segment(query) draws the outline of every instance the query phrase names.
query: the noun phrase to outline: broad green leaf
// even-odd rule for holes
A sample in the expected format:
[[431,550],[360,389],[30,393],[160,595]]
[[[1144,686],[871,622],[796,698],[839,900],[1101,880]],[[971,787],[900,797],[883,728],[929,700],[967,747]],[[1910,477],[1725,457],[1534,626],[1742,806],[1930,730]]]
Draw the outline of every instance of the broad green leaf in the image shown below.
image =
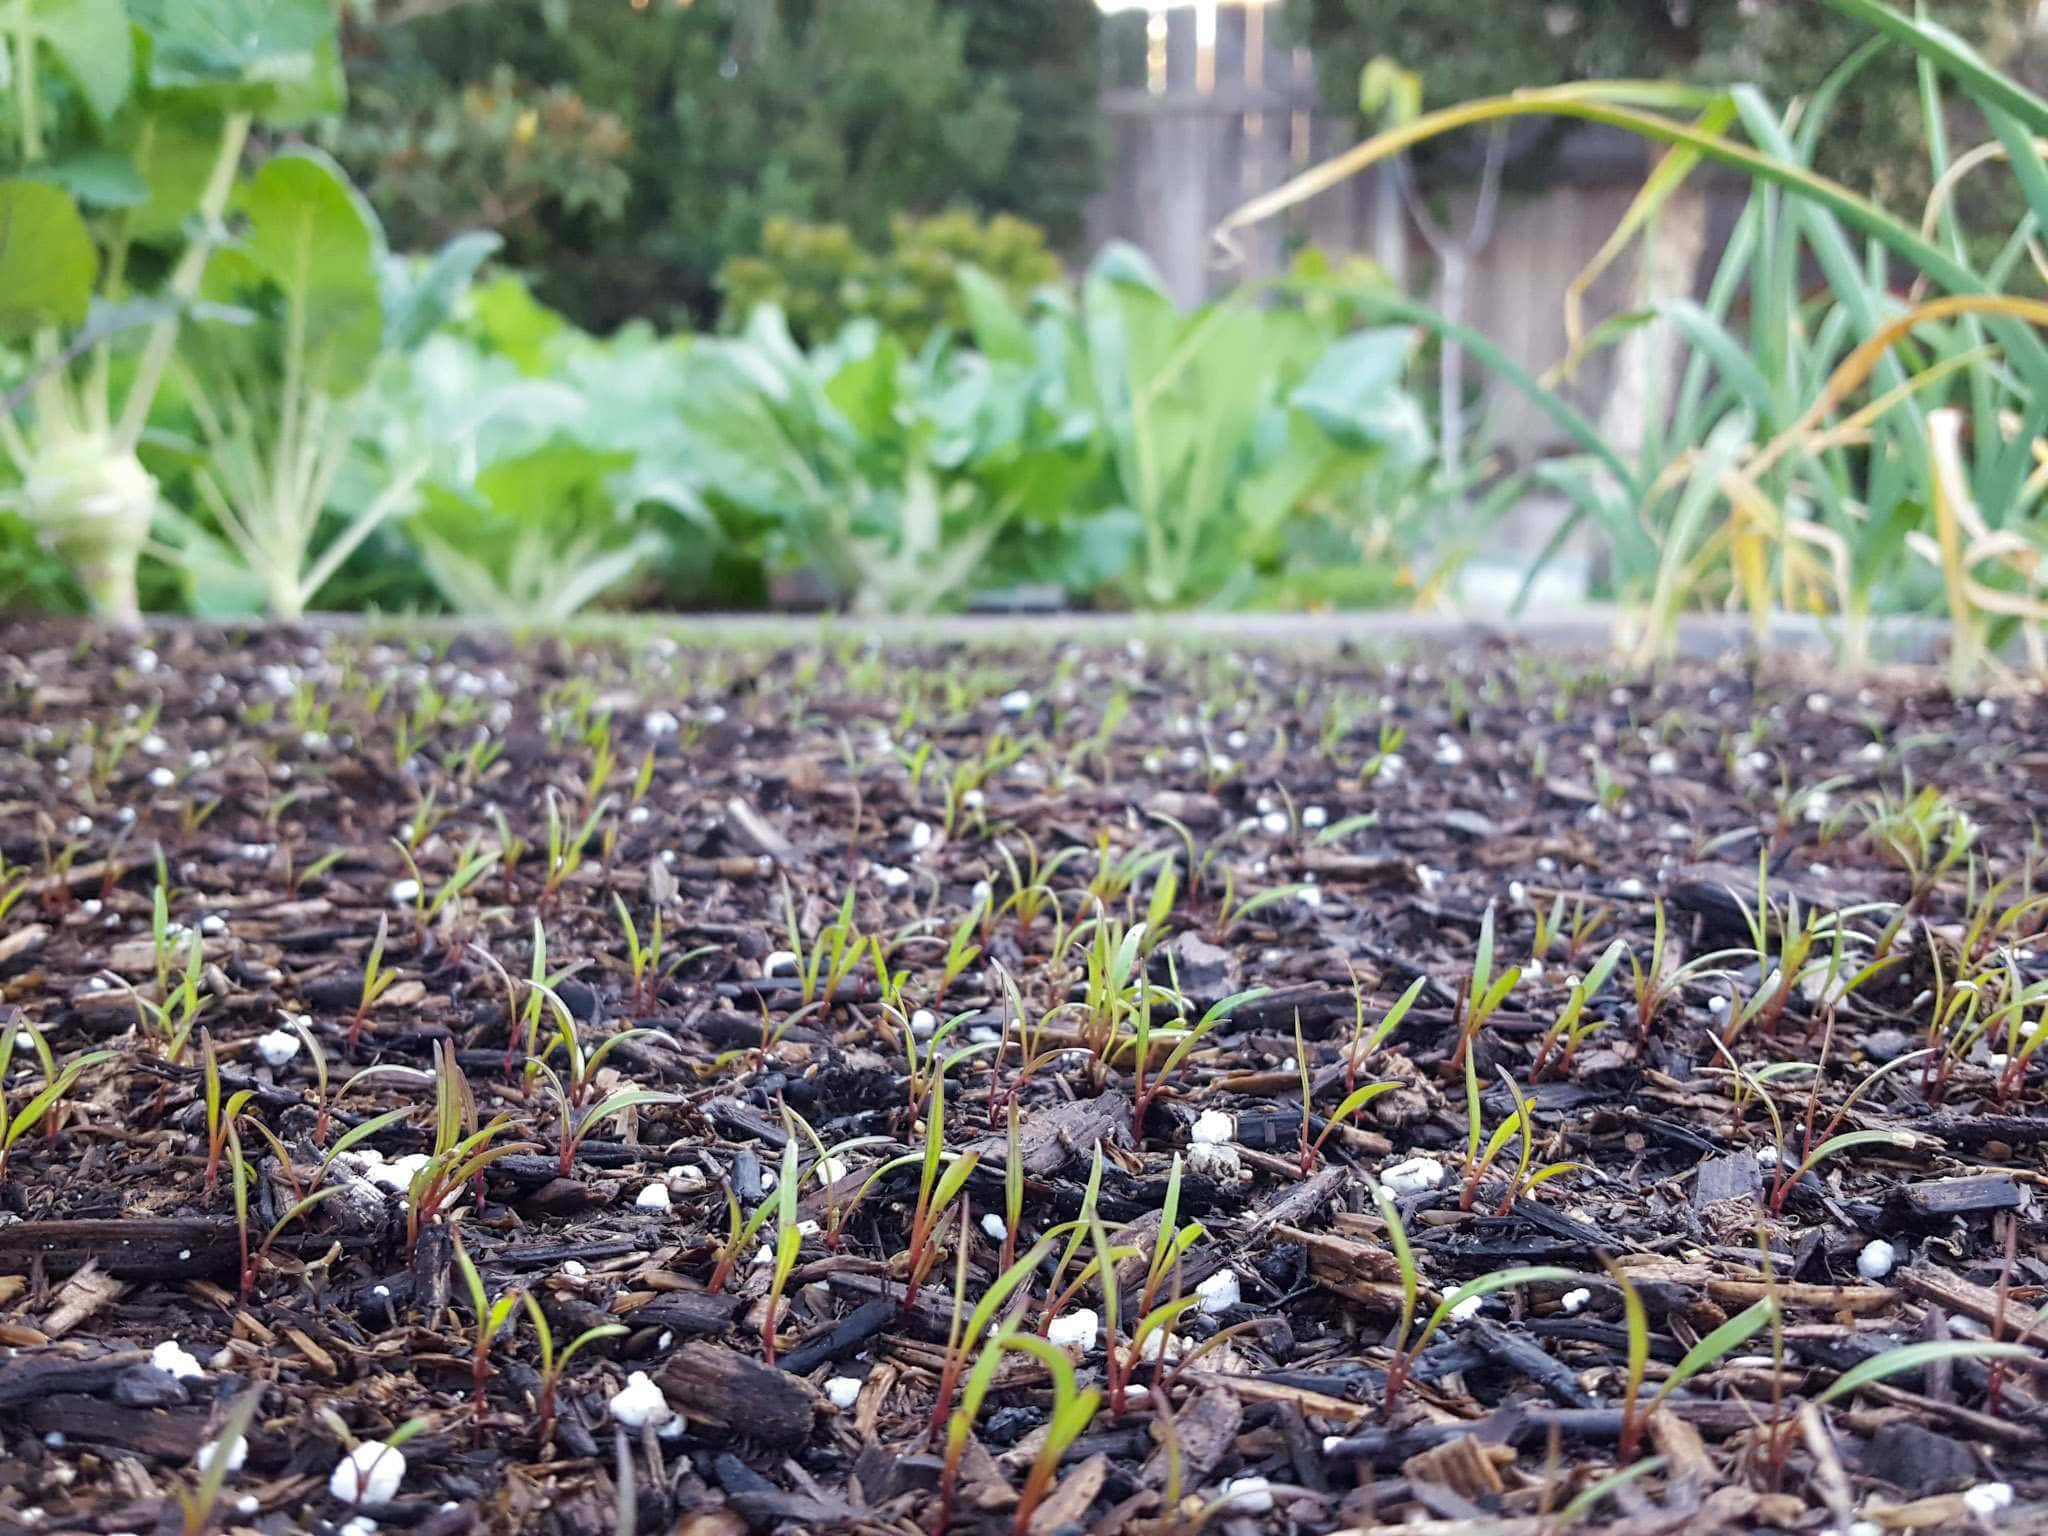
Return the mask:
[[631,463],[631,455],[599,451],[572,443],[560,442],[536,452],[494,464],[477,476],[477,488],[494,509],[514,519],[535,524],[576,517],[576,509],[600,494],[605,477]]
[[252,177],[241,200],[250,224],[241,250],[249,262],[304,311],[309,367],[328,389],[345,393],[362,382],[381,344],[383,323],[378,281],[383,238],[374,214],[337,165],[316,151],[296,150],[273,157]]
[[130,0],[130,10],[152,40],[150,80],[159,89],[197,89],[238,110],[255,110],[275,120],[295,120],[339,109],[342,93],[336,10],[327,0]]
[[1314,420],[1333,440],[1350,449],[1368,449],[1386,445],[1391,431],[1406,435],[1408,423],[1388,414],[1389,402],[1408,400],[1398,387],[1413,350],[1413,332],[1406,327],[1361,330],[1331,343],[1290,396],[1291,404]]
[[62,155],[24,169],[22,174],[29,179],[47,181],[64,189],[80,202],[96,208],[135,208],[147,202],[148,188],[134,163],[118,152],[94,149]]
[[423,262],[387,258],[380,270],[386,346],[397,351],[411,351],[447,322],[482,265],[502,248],[502,239],[491,231],[475,231],[456,236]]
[[530,377],[550,373],[553,344],[566,328],[561,316],[535,300],[525,280],[509,272],[476,289],[471,302],[484,341]]
[[146,199],[127,213],[127,231],[139,240],[151,241],[182,233],[185,221],[196,207],[221,152],[225,119],[215,104],[190,95],[178,94],[131,104],[114,123],[109,137],[131,160],[146,189]]
[[[133,83],[134,53],[132,28],[121,0],[14,0],[0,6],[0,23],[12,37],[26,5],[30,31],[40,39],[75,83],[90,112],[103,123],[113,116],[128,96]],[[181,0],[196,7],[197,0]]]
[[990,361],[1028,365],[1035,361],[1036,352],[1029,326],[1000,284],[976,267],[963,265],[955,276],[976,348]]
[[51,323],[76,326],[85,320],[99,268],[98,256],[75,202],[65,190],[47,183],[15,179],[0,182],[0,336],[20,337]]

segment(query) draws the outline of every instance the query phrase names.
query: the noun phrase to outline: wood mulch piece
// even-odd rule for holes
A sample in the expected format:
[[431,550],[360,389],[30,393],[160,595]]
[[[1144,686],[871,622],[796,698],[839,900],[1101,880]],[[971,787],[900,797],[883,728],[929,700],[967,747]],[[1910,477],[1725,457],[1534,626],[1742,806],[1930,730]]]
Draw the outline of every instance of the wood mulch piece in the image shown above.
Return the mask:
[[[1224,1528],[1550,1536],[1564,1516],[1619,1533],[2039,1528],[2048,1514],[2042,1075],[2025,1055],[2048,1002],[2041,854],[2048,714],[2031,694],[1954,700],[1927,678],[1693,668],[1650,679],[1497,646],[1418,656],[1052,646],[954,653],[826,639],[770,653],[701,650],[662,636],[538,641],[184,627],[135,638],[18,621],[0,630],[0,1027],[18,1038],[0,1090],[19,1119],[57,1068],[91,1053],[57,1108],[12,1141],[0,1179],[0,1532],[174,1530],[236,1405],[252,1414],[214,1529],[601,1532],[928,1531],[940,1516],[945,1443],[931,1419],[956,1320],[1036,1238],[1092,1208],[1115,1243],[1151,1253],[1169,1192],[1199,1233],[1153,1294],[1202,1296],[1067,1450],[1033,1514],[1026,1489],[1055,1398],[1043,1360],[1006,1354],[961,1457],[950,1528],[1164,1532]],[[1098,1056],[1084,997],[1097,903],[1116,924],[1145,922],[1155,1030],[1257,988],[1169,1067],[1173,1039]],[[1495,972],[1523,970],[1471,1048],[1484,1138],[1527,1096],[1527,1168],[1565,1171],[1513,1192],[1523,1137],[1469,1186],[1461,1023],[1489,910]],[[1389,1401],[1403,1277],[1373,1185],[1384,1173],[1416,1260],[1421,1312],[1476,1278],[1524,1265],[1567,1272],[1494,1290],[1439,1329]],[[525,1057],[557,1028],[530,983],[538,922],[545,976],[585,1055],[632,1027],[574,1089],[572,1116],[643,1090],[564,1153],[561,1110]],[[1643,1405],[1697,1342],[1765,1297],[1781,1316],[1630,1422],[1624,1276],[1648,1318]],[[945,1149],[975,1164],[907,1288],[933,1055],[946,1062]],[[466,1253],[489,1297],[530,1296],[559,1350],[588,1330],[544,1419],[543,1349],[523,1303],[494,1342],[477,1400]],[[1662,905],[1666,984],[1645,1017],[1630,959],[1586,1006],[1596,1028],[1568,1055],[1544,1042],[1576,984],[1616,939],[1649,970]],[[730,1209],[771,1208],[794,1139],[802,1239],[771,1317],[773,1214],[720,1272]],[[2044,1350],[2042,1360],[1945,1356],[1821,1403],[1840,1375],[1904,1344],[1996,1339]],[[435,1147],[437,1090],[455,1116],[507,1154],[438,1191],[410,1177]],[[328,1485],[350,1444],[399,1437],[407,1469],[390,1498],[358,1507]],[[1144,1256],[1112,1268],[1121,1332],[1069,1350],[1079,1386],[1105,1386],[1149,1283]],[[836,985],[791,974],[789,924],[814,948],[849,895],[861,947]],[[249,1176],[238,1220],[231,1156],[209,1157],[208,1045]],[[608,1404],[642,1372],[675,1414],[662,1430],[621,1425]],[[884,945],[915,1021],[889,1011],[866,938]],[[1019,1231],[1007,1233],[1011,1101],[1019,1106]],[[1410,1013],[1376,1050],[1353,1046],[1417,982]],[[637,983],[619,909],[662,949]],[[1790,1180],[1803,1149],[1846,1131],[1864,1136]],[[364,968],[380,937],[390,988],[362,1007]],[[1026,1286],[1037,1327],[1065,1238]],[[1753,953],[1759,861],[1775,908]],[[1393,1085],[1333,1125],[1350,1087]],[[1095,1276],[1068,1302],[1107,1319]],[[1656,1464],[1613,1483],[1625,1446]]]

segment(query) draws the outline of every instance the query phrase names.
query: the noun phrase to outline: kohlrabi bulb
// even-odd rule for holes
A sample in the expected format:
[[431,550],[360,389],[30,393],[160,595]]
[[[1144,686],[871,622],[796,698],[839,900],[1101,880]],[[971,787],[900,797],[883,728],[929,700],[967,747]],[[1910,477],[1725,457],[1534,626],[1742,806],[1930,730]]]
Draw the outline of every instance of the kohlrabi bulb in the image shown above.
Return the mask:
[[71,565],[97,612],[106,617],[130,622],[140,616],[135,577],[139,555],[148,536],[157,499],[157,482],[130,449],[117,446],[109,434],[88,431],[56,434],[45,441],[28,467],[23,498],[28,517],[45,541]]

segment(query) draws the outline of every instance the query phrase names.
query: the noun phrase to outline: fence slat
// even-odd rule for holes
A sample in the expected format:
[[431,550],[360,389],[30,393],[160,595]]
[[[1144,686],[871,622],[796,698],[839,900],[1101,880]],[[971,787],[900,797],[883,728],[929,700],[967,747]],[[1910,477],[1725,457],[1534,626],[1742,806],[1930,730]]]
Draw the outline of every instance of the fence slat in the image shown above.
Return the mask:
[[[1278,273],[1301,243],[1315,243],[1335,257],[1407,255],[1410,281],[1428,285],[1427,260],[1377,175],[1358,176],[1286,216],[1244,234],[1239,264],[1222,263],[1210,237],[1215,226],[1243,201],[1281,185],[1295,171],[1356,143],[1361,126],[1353,116],[1323,111],[1309,55],[1293,45],[1278,4],[1248,5],[1218,0],[1212,78],[1198,79],[1198,6],[1179,0],[1161,11],[1166,25],[1166,90],[1157,94],[1118,80],[1106,60],[1101,101],[1112,148],[1110,164],[1087,221],[1092,245],[1122,239],[1147,251],[1176,299],[1186,305],[1217,297],[1241,282]],[[1624,215],[1640,168],[1623,145],[1621,152],[1580,156],[1585,178],[1505,200],[1495,238],[1475,265],[1467,319],[1538,374],[1559,360],[1565,348],[1562,311],[1565,289]],[[1549,419],[1508,392],[1492,390],[1480,408],[1488,447],[1522,465],[1561,446]],[[1605,276],[1590,300],[1589,315],[1611,314],[1626,305],[1634,265],[1626,260]],[[1708,272],[1745,193],[1740,186],[1715,185]],[[1569,386],[1574,401],[1597,415],[1607,389],[1609,371],[1598,357]],[[1470,196],[1446,198],[1453,219],[1469,218]]]

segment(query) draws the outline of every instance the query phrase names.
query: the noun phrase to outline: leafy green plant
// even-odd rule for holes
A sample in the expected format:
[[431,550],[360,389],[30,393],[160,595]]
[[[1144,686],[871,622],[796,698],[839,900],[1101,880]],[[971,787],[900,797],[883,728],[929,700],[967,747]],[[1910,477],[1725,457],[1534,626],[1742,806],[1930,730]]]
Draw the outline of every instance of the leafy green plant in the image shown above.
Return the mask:
[[428,275],[409,289],[391,279],[401,268],[383,253],[383,230],[340,168],[315,150],[295,149],[271,157],[242,189],[237,203],[248,221],[241,241],[213,255],[204,286],[210,297],[245,305],[254,323],[188,335],[178,366],[181,402],[192,416],[204,454],[192,482],[213,524],[166,511],[177,557],[207,611],[224,612],[243,594],[278,617],[297,618],[379,526],[410,508],[416,486],[434,462],[428,450],[416,449],[405,462],[378,466],[379,489],[343,508],[342,479],[361,455],[363,393],[384,354],[417,345],[450,314],[466,280],[498,246],[494,236],[458,237],[432,261]]
[[365,958],[358,1001],[345,1038],[345,1049],[354,1052],[370,1011],[398,979],[398,971],[383,966],[383,956],[388,937],[388,915],[380,913],[376,933]]
[[539,1387],[536,1395],[537,1443],[545,1449],[551,1442],[560,1384],[572,1359],[583,1349],[604,1340],[622,1336],[630,1331],[625,1325],[613,1323],[596,1325],[579,1334],[557,1353],[552,1330],[544,1310],[529,1290],[516,1292],[527,1313],[541,1358]]
[[1779,1215],[1792,1189],[1823,1160],[1861,1146],[1880,1145],[1895,1147],[1905,1144],[1897,1133],[1874,1130],[1856,1130],[1826,1136],[1814,1144],[1810,1144],[1794,1163],[1775,1101],[1766,1093],[1761,1099],[1772,1120],[1777,1137],[1775,1154],[1772,1160],[1773,1178],[1768,1207],[1773,1216]]
[[562,439],[487,464],[466,487],[429,476],[421,485],[422,504],[407,525],[431,579],[449,605],[464,615],[518,624],[564,622],[639,573],[669,547],[625,475],[634,465],[633,454]]
[[[169,922],[166,889],[161,879],[153,892],[151,930],[156,979],[156,998],[146,998],[131,986],[129,990],[140,1020],[154,1030],[167,1060],[180,1062],[208,997],[203,987],[204,944],[196,929],[182,934]],[[182,948],[184,963],[181,975],[174,968],[174,961]]]
[[[184,323],[198,300],[210,258],[222,241],[236,171],[253,123],[294,118],[333,99],[337,72],[333,14],[304,0],[274,6],[228,35],[159,0],[77,7],[20,2],[7,46],[19,174],[0,182],[0,221],[10,232],[0,256],[0,290],[8,293],[0,336],[30,339],[33,357],[24,396],[10,395],[0,416],[0,445],[22,480],[14,505],[73,569],[96,612],[131,623],[140,613],[136,571],[158,509],[158,482],[138,453]],[[82,101],[77,142],[51,143],[45,72],[54,63]],[[140,331],[140,353],[117,357],[117,341]],[[137,280],[161,261],[165,277],[151,288]]]
[[1362,330],[1333,339],[1304,307],[1260,307],[1257,285],[1244,285],[1228,298],[1190,313],[1179,311],[1143,255],[1115,244],[1101,254],[1083,285],[1078,332],[1093,398],[1110,443],[1120,521],[1138,551],[1127,587],[1144,606],[1165,607],[1247,592],[1249,568],[1281,546],[1307,501],[1355,483],[1383,459],[1418,463],[1426,451],[1422,413],[1399,387],[1413,341],[1402,329]]
[[1301,1092],[1301,1112],[1299,1125],[1300,1167],[1304,1178],[1312,1173],[1325,1143],[1348,1120],[1377,1098],[1396,1089],[1400,1084],[1393,1082],[1379,1082],[1352,1087],[1327,1119],[1321,1131],[1311,1136],[1313,1113],[1313,1089],[1306,1046],[1302,1035],[1300,1015],[1297,1009],[1294,1021],[1296,1048],[1296,1062]]
[[[1950,669],[1959,688],[1987,661],[1991,635],[2019,630],[2033,658],[2042,654],[2040,576],[2031,538],[2042,491],[2031,448],[2042,435],[2048,346],[2022,322],[2036,317],[2032,302],[2015,296],[2033,225],[2048,207],[2048,174],[2036,139],[2048,129],[2048,104],[1958,42],[1948,29],[1873,0],[1825,0],[1832,9],[1908,49],[1919,71],[1922,136],[1939,189],[1920,228],[1812,170],[1830,123],[1883,49],[1875,39],[1783,116],[1749,86],[1722,91],[1640,79],[1545,87],[1420,115],[1245,206],[1223,224],[1226,238],[1372,165],[1452,130],[1534,115],[1593,120],[1672,147],[1594,266],[1609,264],[1704,162],[1736,170],[1756,188],[1703,303],[1672,299],[1585,336],[1572,315],[1568,365],[1652,319],[1681,335],[1691,352],[1675,394],[1654,409],[1639,453],[1612,445],[1558,391],[1559,378],[1532,379],[1482,336],[1411,304],[1380,301],[1375,312],[1412,319],[1468,350],[1533,400],[1580,448],[1576,461],[1547,465],[1541,477],[1609,538],[1623,595],[1641,602],[1636,631],[1644,651],[1669,651],[1681,608],[1719,601],[1739,602],[1761,628],[1773,607],[1821,606],[1842,616],[1850,661],[1867,655],[1869,615],[1881,606],[1945,608],[1957,633]],[[2028,204],[2024,221],[2003,244],[1967,241],[1952,203],[1953,183],[1991,155],[1951,156],[1946,84],[1982,113]],[[1891,261],[1915,270],[1944,296],[1900,309],[1886,291]],[[1826,286],[1809,298],[1799,274],[1817,268]],[[1865,382],[1875,385],[1868,405],[1848,407]]]
[[218,1507],[228,1477],[257,1414],[266,1388],[260,1383],[237,1396],[230,1405],[200,1467],[198,1485],[190,1491],[180,1488],[177,1494],[183,1536],[204,1536],[215,1524]]
[[[1093,470],[1097,449],[1068,419],[1063,343],[1013,320],[1000,341],[983,340],[980,358],[939,342],[913,355],[897,337],[864,320],[806,353],[792,338],[781,310],[766,304],[754,310],[740,335],[691,348],[681,430],[704,499],[723,525],[756,539],[775,564],[802,560],[838,588],[858,612],[919,610],[956,605],[979,579],[991,551],[1010,527],[1028,516],[1055,518]],[[969,286],[970,312],[978,312],[983,289]]]
[[1512,1268],[1476,1278],[1443,1297],[1419,1334],[1410,1339],[1420,1300],[1420,1277],[1406,1229],[1391,1194],[1382,1185],[1374,1184],[1374,1197],[1397,1262],[1401,1292],[1399,1318],[1392,1337],[1392,1354],[1386,1374],[1385,1411],[1390,1413],[1420,1354],[1443,1323],[1464,1303],[1512,1286],[1573,1279],[1572,1271],[1542,1266]]
[[463,1281],[472,1310],[474,1336],[472,1366],[472,1402],[474,1413],[481,1419],[485,1408],[485,1391],[488,1374],[490,1349],[501,1333],[506,1333],[509,1324],[516,1332],[516,1314],[528,1293],[518,1288],[504,1291],[494,1303],[489,1299],[480,1275],[463,1242],[458,1224],[453,1233],[454,1263]]
[[1554,1054],[1558,1076],[1568,1075],[1577,1052],[1587,1039],[1609,1026],[1611,1020],[1586,1016],[1588,1003],[1608,982],[1628,948],[1624,941],[1616,939],[1601,955],[1583,979],[1574,984],[1566,1005],[1539,1044],[1530,1075],[1531,1083],[1542,1080]]
[[87,1051],[58,1067],[40,1030],[18,1022],[0,1029],[0,1084],[5,1084],[19,1033],[28,1035],[42,1065],[44,1084],[17,1109],[9,1111],[4,1088],[0,1088],[0,1181],[5,1179],[8,1157],[16,1143],[41,1123],[55,1124],[64,1104],[86,1070],[114,1057],[112,1050]]

